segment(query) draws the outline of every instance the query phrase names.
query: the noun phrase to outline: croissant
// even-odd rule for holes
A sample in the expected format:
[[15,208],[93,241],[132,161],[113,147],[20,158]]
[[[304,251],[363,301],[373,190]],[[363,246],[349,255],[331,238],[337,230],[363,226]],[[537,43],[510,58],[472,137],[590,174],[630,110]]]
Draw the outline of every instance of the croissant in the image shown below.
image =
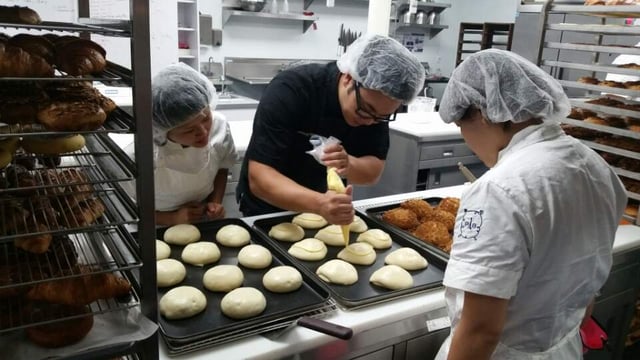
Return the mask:
[[[99,299],[107,299],[122,296],[128,294],[131,288],[131,284],[125,279],[110,273],[102,273],[45,282],[37,284],[27,293],[26,297],[30,300],[43,301],[57,304],[81,306],[82,305],[87,305]],[[87,272],[87,267],[80,267],[81,272]]]
[[53,43],[44,37],[30,34],[17,34],[9,39],[8,44],[19,47],[25,51],[32,55],[37,55],[41,57],[50,64],[52,64],[54,60],[55,50]]
[[[104,214],[105,208],[103,204],[100,200],[96,198],[97,199],[88,199],[78,205],[81,205],[72,209],[72,215],[75,221],[79,227],[83,227],[91,225],[93,223]],[[74,224],[73,220],[71,223]]]
[[[16,247],[31,253],[40,254],[44,253],[48,250],[52,240],[52,236],[48,233],[43,234],[25,237],[19,237],[14,240],[14,244]],[[36,230],[39,232],[48,231],[48,229],[45,225],[37,224],[38,229]]]
[[32,55],[18,47],[7,44],[0,43],[0,76],[27,77],[51,77],[54,73],[54,68],[41,57],[37,55]]
[[60,41],[56,43],[56,64],[59,69],[70,75],[87,75],[102,72],[106,66],[106,51],[100,46],[93,41],[82,39],[77,39],[73,41]]

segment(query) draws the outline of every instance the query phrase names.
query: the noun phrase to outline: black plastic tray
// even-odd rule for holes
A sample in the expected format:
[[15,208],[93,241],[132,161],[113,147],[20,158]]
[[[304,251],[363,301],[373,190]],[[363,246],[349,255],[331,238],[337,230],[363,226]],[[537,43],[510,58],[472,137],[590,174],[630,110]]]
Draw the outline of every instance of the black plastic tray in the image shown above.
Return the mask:
[[[268,268],[260,270],[250,269],[240,266],[244,275],[244,281],[242,285],[254,287],[263,293],[267,301],[267,306],[264,312],[256,317],[240,320],[234,320],[221,313],[220,302],[226,293],[212,292],[203,287],[202,278],[205,272],[211,267],[223,264],[238,265],[237,255],[242,247],[237,248],[225,247],[216,242],[221,251],[221,259],[215,263],[200,267],[184,263],[187,271],[186,278],[180,283],[172,287],[158,288],[158,300],[173,287],[188,285],[196,287],[204,293],[207,299],[207,306],[204,311],[190,318],[175,320],[167,320],[160,314],[158,318],[161,333],[169,343],[175,345],[188,343],[205,338],[210,338],[241,330],[245,328],[254,328],[286,318],[293,313],[302,313],[316,309],[325,305],[329,298],[329,293],[318,283],[303,273],[303,286],[294,292],[282,294],[270,292],[262,286],[262,277],[272,267],[283,265],[295,266],[287,258],[282,256],[258,236],[255,231],[240,219],[230,218],[216,221],[194,224],[200,230],[202,237],[200,241],[208,241],[215,242],[215,235],[221,227],[231,224],[239,225],[248,230],[251,236],[251,243],[263,245],[270,250],[273,256],[272,264]],[[181,254],[184,246],[171,245],[171,258],[181,261]],[[166,228],[157,229],[157,239],[162,240]]]
[[[407,239],[418,246],[432,252],[437,256],[441,258],[446,262],[448,262],[449,254],[436,246],[428,243],[415,236],[410,232],[385,221],[382,217],[385,211],[387,211],[399,207],[404,200],[392,203],[386,203],[385,205],[366,208],[365,212],[366,216],[376,222],[380,228],[389,230]],[[423,200],[434,206],[438,205],[442,198],[438,197],[431,197],[429,198],[424,198]]]
[[[299,265],[297,267],[324,284],[329,290],[336,301],[345,307],[353,308],[380,302],[399,297],[413,294],[417,292],[442,286],[442,282],[444,274],[445,262],[428,251],[419,247],[394,233],[388,232],[393,242],[389,249],[376,250],[377,255],[375,263],[369,266],[359,265],[354,265],[358,273],[358,280],[355,284],[346,286],[334,284],[324,283],[315,273],[318,267],[332,259],[336,259],[338,252],[345,247],[327,246],[328,250],[326,257],[319,261],[306,261],[295,258],[286,252],[293,243],[280,241],[267,236],[271,227],[283,222],[291,222],[295,214],[256,220],[254,226],[262,236],[285,256]],[[384,266],[384,258],[391,252],[401,247],[409,247],[415,249],[430,262],[426,269],[410,271],[414,281],[414,286],[408,289],[396,290],[390,290],[375,286],[368,281],[374,271]],[[363,215],[362,219],[368,225],[369,229],[384,229]],[[318,230],[305,229],[305,238],[312,238]],[[355,242],[359,233],[350,232],[350,243]]]

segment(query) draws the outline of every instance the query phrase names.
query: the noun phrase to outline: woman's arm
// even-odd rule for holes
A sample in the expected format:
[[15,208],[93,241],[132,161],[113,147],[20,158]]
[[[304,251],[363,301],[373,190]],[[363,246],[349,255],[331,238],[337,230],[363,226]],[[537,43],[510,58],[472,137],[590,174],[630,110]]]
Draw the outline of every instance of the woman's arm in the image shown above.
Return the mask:
[[222,203],[226,189],[228,173],[228,169],[219,169],[214,179],[214,189],[212,193],[208,196],[207,201],[207,208],[206,208],[208,219],[217,219],[225,217],[225,212]]
[[193,223],[202,220],[205,208],[203,204],[199,203],[188,203],[173,211],[155,211],[156,225],[169,226],[180,224],[184,224]]

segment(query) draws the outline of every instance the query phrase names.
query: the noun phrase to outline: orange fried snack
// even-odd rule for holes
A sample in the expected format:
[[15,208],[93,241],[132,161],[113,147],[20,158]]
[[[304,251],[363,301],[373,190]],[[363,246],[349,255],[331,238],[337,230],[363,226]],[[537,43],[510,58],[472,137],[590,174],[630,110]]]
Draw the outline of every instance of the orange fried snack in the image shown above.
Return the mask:
[[411,211],[416,214],[418,220],[423,220],[427,215],[433,211],[433,207],[425,201],[421,199],[410,199],[400,203],[400,207]]
[[448,212],[441,210],[437,209],[432,212],[425,218],[423,220],[424,222],[433,221],[438,222],[443,224],[448,231],[453,231],[455,224],[455,216]]
[[446,197],[442,199],[437,207],[437,209],[445,211],[450,213],[456,217],[457,213],[460,203],[460,199],[459,198],[451,197]]
[[399,227],[405,230],[411,230],[417,227],[419,223],[417,217],[415,213],[407,209],[401,208],[395,208],[384,212],[383,217],[382,215],[383,220],[391,224]]
[[452,238],[444,224],[434,221],[426,221],[418,226],[413,233],[413,235],[422,240],[433,245],[434,245],[447,252],[449,252],[451,247]]

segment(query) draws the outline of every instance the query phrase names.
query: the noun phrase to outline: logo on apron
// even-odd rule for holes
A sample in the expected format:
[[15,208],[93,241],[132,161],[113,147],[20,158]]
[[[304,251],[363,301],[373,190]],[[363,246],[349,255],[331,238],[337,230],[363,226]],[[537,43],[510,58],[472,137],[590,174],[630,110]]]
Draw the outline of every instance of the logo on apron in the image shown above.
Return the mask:
[[464,209],[464,214],[460,226],[459,237],[464,237],[462,238],[477,240],[477,236],[478,236],[482,226],[483,220],[482,216],[484,211],[482,210],[470,210]]

